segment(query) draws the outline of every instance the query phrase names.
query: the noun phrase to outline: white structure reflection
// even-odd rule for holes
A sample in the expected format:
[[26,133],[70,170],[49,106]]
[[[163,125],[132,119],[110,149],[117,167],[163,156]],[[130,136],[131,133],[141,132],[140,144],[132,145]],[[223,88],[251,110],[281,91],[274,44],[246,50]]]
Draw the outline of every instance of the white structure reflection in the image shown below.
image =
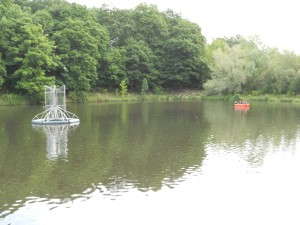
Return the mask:
[[46,150],[47,148],[47,158],[50,160],[54,160],[58,158],[61,158],[66,159],[67,157],[67,153],[68,149],[67,145],[68,139],[68,134],[73,131],[78,127],[79,127],[79,123],[75,124],[68,124],[46,125],[32,124],[33,128],[40,130],[46,133],[47,139]]

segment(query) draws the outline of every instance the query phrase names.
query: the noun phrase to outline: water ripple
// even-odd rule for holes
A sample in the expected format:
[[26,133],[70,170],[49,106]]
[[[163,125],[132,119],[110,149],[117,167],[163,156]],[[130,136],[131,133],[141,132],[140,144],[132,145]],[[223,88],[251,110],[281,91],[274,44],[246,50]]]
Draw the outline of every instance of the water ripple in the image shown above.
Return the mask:
[[165,186],[172,189],[184,182],[188,180],[191,177],[195,177],[200,175],[201,173],[201,166],[199,165],[195,165],[185,168],[184,167],[179,170],[184,171],[183,175],[179,177],[174,179],[175,178],[169,177],[165,177],[162,182],[164,186]]
[[0,205],[0,218],[4,218],[8,215],[13,213],[25,205],[25,201],[21,200],[16,200],[13,204],[9,205],[11,204],[5,204],[1,207]]

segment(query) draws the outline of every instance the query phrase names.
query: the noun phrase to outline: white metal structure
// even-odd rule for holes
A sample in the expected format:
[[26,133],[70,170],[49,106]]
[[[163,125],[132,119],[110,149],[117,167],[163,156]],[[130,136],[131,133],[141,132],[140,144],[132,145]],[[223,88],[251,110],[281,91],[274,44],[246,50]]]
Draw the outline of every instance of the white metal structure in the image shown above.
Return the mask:
[[58,124],[64,124],[79,123],[80,121],[78,117],[74,114],[66,110],[66,103],[65,86],[63,85],[57,89],[54,85],[54,87],[45,86],[45,111],[35,116],[32,120],[32,124],[45,124],[43,125],[51,124],[49,125]]

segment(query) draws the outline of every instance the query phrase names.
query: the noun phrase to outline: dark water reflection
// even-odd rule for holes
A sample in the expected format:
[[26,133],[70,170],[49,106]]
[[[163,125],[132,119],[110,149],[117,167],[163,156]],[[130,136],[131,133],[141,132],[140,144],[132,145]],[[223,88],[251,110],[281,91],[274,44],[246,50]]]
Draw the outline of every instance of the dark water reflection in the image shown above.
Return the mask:
[[[235,151],[243,157],[243,159],[247,161],[250,166],[255,166],[262,163],[265,156],[271,151],[283,150],[291,148],[295,151],[297,146],[296,144],[299,132],[300,118],[300,105],[271,103],[253,103],[250,111],[235,111],[233,114],[232,109],[223,110],[228,106],[219,105],[220,108],[215,110],[215,113],[207,117],[212,130],[213,130],[212,135],[209,139],[211,144],[216,144],[229,151]],[[212,104],[207,104],[206,111],[211,112],[215,106]],[[215,148],[216,150],[220,151],[220,148]],[[213,106],[210,109],[207,105]]]
[[1,195],[6,196],[1,203],[7,206],[0,210],[13,212],[29,196],[39,196],[39,198],[62,199],[85,195],[85,191],[105,187],[108,194],[114,195],[119,190],[126,190],[135,188],[141,191],[160,190],[164,181],[170,188],[173,183],[185,173],[186,168],[195,165],[200,166],[204,154],[203,147],[208,135],[208,124],[202,117],[202,108],[198,105],[188,104],[184,107],[171,103],[164,103],[154,104],[145,103],[141,104],[118,104],[79,106],[74,107],[81,119],[81,124],[68,138],[68,127],[57,126],[45,127],[39,127],[40,132],[30,127],[30,116],[35,114],[32,109],[27,113],[25,109],[15,108],[2,108],[3,114],[1,122],[2,129],[1,142],[1,168]]
[[[214,198],[217,186],[221,186],[224,190],[229,182],[232,186],[226,192],[236,191],[235,186],[239,187],[240,183],[235,183],[238,177],[253,188],[251,184],[262,185],[260,176],[253,179],[252,173],[264,174],[274,169],[272,162],[277,162],[277,155],[282,153],[282,159],[289,158],[286,153],[294,155],[289,165],[293,164],[299,153],[299,138],[300,106],[289,104],[252,104],[249,111],[237,111],[227,102],[202,101],[198,102],[130,103],[86,105],[72,105],[67,109],[78,115],[81,121],[79,126],[32,127],[30,122],[33,116],[40,111],[40,107],[0,107],[0,224],[43,224],[51,218],[64,218],[68,209],[74,210],[83,204],[90,218],[95,219],[98,214],[92,210],[96,204],[100,209],[112,201],[117,201],[119,205],[104,210],[114,209],[119,214],[122,200],[128,198],[125,205],[137,201],[154,201],[155,207],[161,204],[174,211],[173,202],[166,201],[173,192],[177,199],[203,202],[202,207],[210,213],[210,204],[211,200],[203,196]],[[187,206],[179,211],[185,218],[195,208],[191,206]],[[61,216],[55,216],[50,212],[60,212]],[[90,221],[86,218],[72,223]],[[234,202],[239,200],[231,197],[230,201]],[[284,169],[276,172],[285,173]],[[185,187],[187,191],[180,191]],[[195,222],[192,216],[190,221]],[[285,165],[280,161],[279,165]],[[137,202],[142,205],[146,203]],[[297,194],[296,199],[300,198]]]

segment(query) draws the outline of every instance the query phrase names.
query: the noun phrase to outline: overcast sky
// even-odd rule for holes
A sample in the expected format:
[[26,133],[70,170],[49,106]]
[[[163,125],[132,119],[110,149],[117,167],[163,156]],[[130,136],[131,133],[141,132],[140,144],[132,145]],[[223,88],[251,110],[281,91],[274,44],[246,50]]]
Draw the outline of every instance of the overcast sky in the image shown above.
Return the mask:
[[74,2],[85,5],[88,7],[99,7],[103,4],[111,5],[117,8],[133,8],[140,3],[154,4],[158,6],[159,10],[163,11],[169,8],[175,12],[181,14],[183,18],[187,19],[192,22],[198,23],[202,30],[202,33],[206,38],[209,43],[215,38],[227,36],[231,37],[239,34],[245,37],[258,35],[263,43],[269,47],[275,47],[281,50],[287,49],[300,55],[300,0],[67,0],[70,2]]

